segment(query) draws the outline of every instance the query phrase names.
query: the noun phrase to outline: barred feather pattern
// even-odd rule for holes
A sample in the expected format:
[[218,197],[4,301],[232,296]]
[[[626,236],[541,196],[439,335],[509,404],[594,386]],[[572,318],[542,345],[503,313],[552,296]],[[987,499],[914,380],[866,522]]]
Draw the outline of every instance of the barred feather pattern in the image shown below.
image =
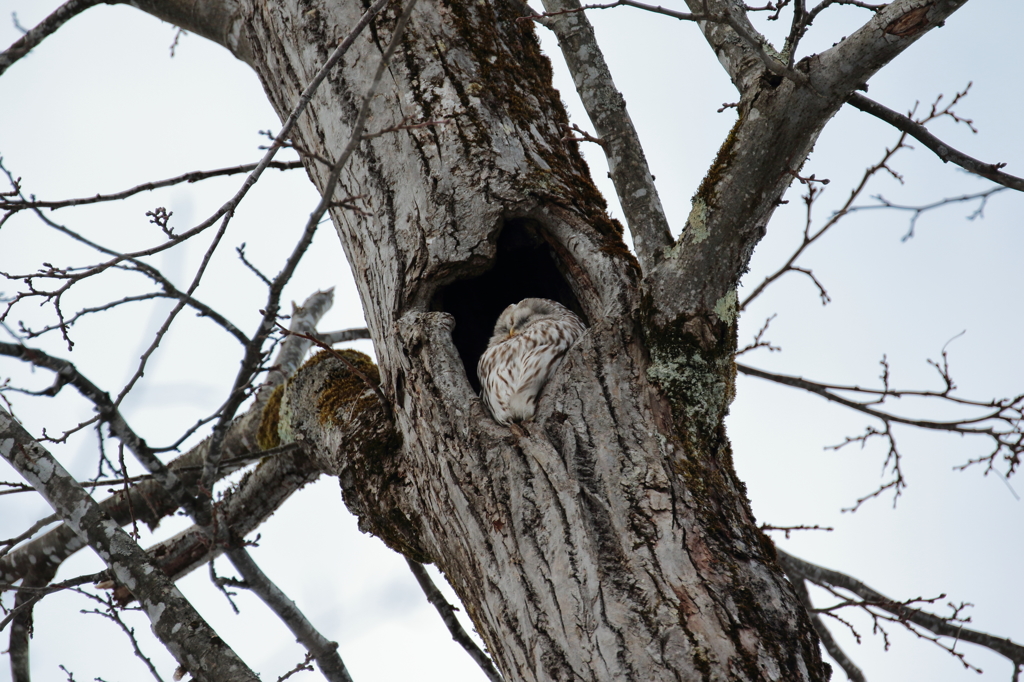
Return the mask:
[[586,329],[581,320],[571,311],[557,302],[539,298],[527,298],[506,308],[499,317],[486,350],[479,361],[477,371],[481,386],[481,398],[488,411],[499,424],[529,420],[534,416],[540,394],[545,384],[557,368],[566,352]]

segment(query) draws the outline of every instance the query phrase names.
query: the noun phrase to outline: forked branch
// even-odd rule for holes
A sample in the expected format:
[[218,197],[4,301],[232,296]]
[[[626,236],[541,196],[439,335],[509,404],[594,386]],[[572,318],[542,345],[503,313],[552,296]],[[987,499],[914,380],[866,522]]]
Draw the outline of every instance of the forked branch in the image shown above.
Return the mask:
[[[882,613],[887,614],[883,620],[901,625],[919,637],[931,641],[955,656],[968,668],[973,668],[955,648],[958,641],[964,641],[984,647],[1005,657],[1013,663],[1015,671],[1024,663],[1024,647],[1006,638],[1002,638],[969,629],[963,626],[971,620],[960,615],[965,605],[956,606],[951,604],[952,615],[945,617],[930,613],[911,605],[915,602],[928,602],[937,600],[921,600],[895,601],[876,591],[855,578],[840,572],[824,568],[796,557],[776,547],[781,563],[792,581],[806,580],[825,589],[841,599],[839,605],[817,610],[806,600],[805,604],[812,616],[840,608],[856,608],[867,612],[874,619],[879,619]],[[953,639],[951,646],[939,640],[940,637]],[[921,628],[934,636],[924,635],[918,628]],[[843,595],[839,589],[854,597]]]
[[[956,387],[950,374],[947,355],[944,348],[941,362],[929,361],[940,375],[944,385],[942,390],[911,390],[894,388],[889,385],[889,367],[885,357],[881,362],[883,368],[881,388],[867,388],[855,385],[833,384],[764,371],[737,362],[737,370],[743,374],[764,379],[810,392],[879,420],[882,428],[869,426],[862,435],[847,438],[833,449],[853,444],[863,445],[870,440],[880,438],[889,443],[885,466],[893,472],[893,479],[872,493],[860,499],[850,510],[855,510],[864,502],[892,488],[897,498],[905,484],[900,466],[901,457],[892,428],[897,425],[982,437],[989,441],[991,450],[987,454],[968,460],[961,468],[978,464],[986,464],[986,473],[995,469],[998,459],[1005,463],[1005,471],[999,474],[1007,479],[1015,473],[1024,454],[1024,394],[1000,399],[978,400],[963,398],[955,394]],[[969,410],[971,414],[957,419],[938,421],[906,417],[884,407],[886,400],[899,398],[923,399]]]

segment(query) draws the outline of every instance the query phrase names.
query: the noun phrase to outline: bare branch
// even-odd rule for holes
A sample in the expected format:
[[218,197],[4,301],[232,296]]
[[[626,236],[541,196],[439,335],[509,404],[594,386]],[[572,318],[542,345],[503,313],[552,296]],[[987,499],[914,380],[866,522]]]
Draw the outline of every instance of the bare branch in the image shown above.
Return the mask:
[[[129,585],[150,618],[154,632],[169,649],[176,659],[200,680],[245,680],[256,682],[258,678],[204,620],[135,542],[115,522],[105,515],[84,489],[79,486],[65,469],[20,426],[5,410],[0,409],[0,454],[45,497],[67,524],[96,551],[119,579]],[[181,622],[188,622],[191,627],[181,628]]]
[[[40,520],[32,525],[30,528],[20,535],[6,540],[0,541],[0,546],[4,547],[0,552],[0,557],[6,555],[12,548],[35,535],[39,531],[46,526],[59,521],[58,515],[51,515]],[[9,491],[5,491],[0,494],[4,494]],[[1,590],[3,585],[0,585]]]
[[17,586],[7,583],[0,583],[0,591],[14,591],[28,596],[30,601],[20,604],[8,614],[0,623],[0,632],[15,618],[19,609],[27,609],[45,596],[56,592],[86,584],[99,582],[110,578],[109,569],[96,573],[76,577],[52,585],[36,586],[23,584]]
[[[962,398],[953,394],[955,387],[948,373],[948,364],[934,364],[942,376],[945,387],[940,391],[893,389],[888,384],[888,366],[883,358],[883,388],[876,388],[822,383],[792,376],[767,372],[737,363],[737,370],[742,373],[807,391],[880,420],[885,428],[868,427],[862,435],[845,439],[837,448],[856,443],[862,444],[878,436],[889,441],[889,451],[885,465],[892,467],[896,478],[868,496],[859,500],[857,505],[889,488],[895,488],[897,495],[903,486],[899,465],[900,457],[891,428],[895,424],[988,438],[992,449],[987,455],[969,460],[963,467],[981,463],[987,464],[986,473],[994,469],[996,460],[1001,458],[1006,465],[1005,478],[1012,476],[1020,465],[1024,446],[1024,394],[1001,399],[984,401]],[[906,417],[878,407],[888,399],[906,397],[925,398],[982,412],[974,415],[946,421],[936,421]],[[843,393],[864,397],[863,401],[845,397]]]
[[911,206],[898,204],[891,202],[880,195],[873,196],[879,203],[875,205],[854,206],[848,209],[847,213],[869,210],[888,209],[912,213],[908,231],[901,237],[901,241],[906,241],[914,236],[917,220],[925,213],[932,210],[958,203],[965,203],[979,200],[979,206],[966,219],[973,220],[984,215],[984,210],[990,197],[1007,189],[1003,186],[998,186],[981,192],[942,199],[925,205]]
[[502,678],[488,655],[475,644],[461,625],[454,613],[456,609],[447,601],[431,579],[424,566],[419,563],[407,558],[407,562],[428,600],[437,610],[452,636],[454,641],[460,644],[480,667],[491,682],[502,682]]
[[[274,387],[297,368],[303,354],[308,350],[309,342],[296,338],[285,340],[274,362],[274,371],[270,372],[246,415],[233,422],[224,443],[224,450],[229,456],[222,459],[218,474],[218,480],[259,457],[270,458],[291,453],[298,447],[292,444],[261,452],[256,448],[257,428],[261,422],[262,409]],[[13,582],[36,566],[45,566],[55,571],[62,561],[83,546],[65,524],[29,544],[11,552],[10,556],[0,558],[0,578]],[[142,511],[141,520],[154,527],[161,518],[174,512],[180,505],[161,487],[144,475],[128,481],[142,481],[142,485],[131,487],[128,497],[117,495],[102,502],[101,506],[108,515],[121,525],[131,521],[130,507]],[[204,454],[211,444],[208,439],[168,465],[187,488],[196,485],[201,471]],[[304,303],[300,313],[292,318],[292,327],[299,332],[312,331],[330,305],[332,292],[313,293]],[[307,482],[307,472],[299,475],[282,474],[286,480],[267,485],[282,494],[281,503],[292,492]],[[270,475],[282,467],[288,472],[287,463],[262,466],[263,475]],[[91,485],[119,484],[119,481],[96,481]],[[200,539],[207,536],[200,531]]]
[[[197,226],[158,246],[127,254],[121,254],[108,261],[79,273],[60,289],[48,294],[57,300],[57,311],[60,318],[59,298],[72,284],[85,278],[99,273],[124,261],[158,253],[174,246],[204,231],[223,217],[220,232],[221,236],[234,210],[272,161],[277,152],[284,144],[299,117],[305,109],[319,86],[332,68],[338,63],[361,32],[375,15],[387,4],[388,0],[378,0],[363,15],[348,35],[338,46],[303,92],[293,110],[264,156],[233,197],[212,215]],[[138,373],[125,389],[129,389],[139,377]],[[143,365],[145,360],[156,346],[152,346],[143,359]],[[168,323],[177,313],[180,307],[169,316]],[[158,333],[157,344],[166,330]],[[7,312],[0,316],[1,321]],[[219,235],[214,242],[219,241]]]
[[853,93],[848,101],[849,104],[886,122],[921,142],[930,149],[945,163],[952,162],[970,172],[1017,191],[1024,191],[1024,179],[1011,175],[1000,170],[1007,164],[1003,163],[988,164],[980,161],[951,147],[932,134],[921,124],[880,104],[859,93]]
[[[68,330],[69,326],[83,315],[108,309],[121,302],[81,311],[70,320],[65,319],[60,308],[61,296],[75,283],[111,267],[137,271],[147,276],[163,288],[167,298],[173,298],[198,310],[202,316],[208,317],[219,324],[243,343],[247,343],[247,337],[221,314],[190,295],[180,291],[156,268],[136,258],[122,254],[86,238],[72,230],[51,220],[38,209],[32,209],[45,224],[81,243],[122,261],[127,260],[130,265],[112,264],[110,260],[105,264],[83,269],[59,269],[44,263],[47,269],[24,275],[13,275],[2,273],[9,279],[21,279],[28,285],[29,291],[18,293],[7,302],[7,308],[0,316],[0,321],[8,314],[15,304],[25,298],[40,296],[52,301],[59,320],[58,324],[49,326],[37,331],[22,329],[31,338],[59,328],[70,350],[73,346]],[[50,279],[67,280],[67,284],[55,291],[40,291],[35,288],[33,279]],[[4,167],[0,158],[0,170],[6,173],[20,197],[20,188],[8,169]],[[143,299],[127,297],[120,302]],[[178,238],[172,237],[168,241],[177,243]]]
[[[89,197],[52,201],[44,201],[21,199],[0,199],[0,209],[14,212],[26,209],[43,208],[54,209],[122,200],[139,193],[184,183],[193,183],[215,177],[223,177],[243,173],[248,173],[256,169],[258,164],[253,163],[206,171],[194,171],[168,179],[144,183],[120,192],[109,194],[99,194]],[[302,168],[301,161],[271,162],[266,167],[281,170],[288,170]]]
[[0,53],[0,76],[4,73],[7,69],[37,46],[47,37],[56,31],[66,22],[89,8],[107,0],[68,0],[39,24],[27,32],[2,53]]
[[736,351],[735,356],[739,356],[747,352],[760,348],[765,348],[771,352],[781,351],[781,348],[773,345],[770,342],[762,340],[771,322],[776,317],[776,313],[767,318],[762,328],[756,334],[752,343]]
[[[159,682],[163,681],[151,659],[144,654],[135,635],[135,630],[127,625],[121,617],[119,611],[126,609],[117,605],[111,596],[100,597],[80,589],[75,589],[76,592],[104,606],[103,610],[97,609],[83,610],[82,613],[99,615],[115,623],[124,633],[128,638],[132,646],[134,653],[147,667],[153,677]],[[142,610],[137,608],[131,610]]]
[[57,374],[56,382],[49,392],[55,395],[61,386],[67,384],[74,386],[80,394],[94,404],[101,420],[110,425],[111,432],[125,444],[137,459],[175,500],[187,509],[195,508],[194,500],[181,480],[174,471],[163,464],[146,442],[130,426],[121,414],[116,403],[112,401],[108,393],[102,390],[80,373],[73,364],[65,360],[53,357],[41,351],[16,344],[0,343],[0,354],[15,357],[34,365],[52,370]]
[[[695,21],[700,21],[709,19],[706,15],[680,12],[659,6],[650,5],[630,0],[617,0],[616,2],[605,4],[595,4],[569,7],[559,10],[549,10],[540,14],[533,14],[522,19],[540,20],[567,14],[581,13],[586,10],[599,9],[609,9],[624,6],[632,7],[659,14],[680,20]],[[548,26],[548,22],[543,22],[543,25]]]
[[[827,304],[830,299],[824,287],[809,269],[795,267],[795,262],[806,250],[848,214],[869,209],[888,208],[913,212],[909,232],[903,237],[904,241],[912,236],[917,219],[924,212],[953,203],[981,199],[981,206],[970,218],[981,215],[988,198],[1005,188],[999,187],[979,193],[944,200],[923,206],[913,207],[894,204],[879,196],[874,197],[881,203],[877,205],[854,206],[854,202],[864,191],[869,180],[883,170],[901,183],[904,179],[889,164],[896,152],[907,147],[908,132],[904,130],[893,147],[886,149],[880,161],[866,169],[860,180],[841,207],[816,231],[812,231],[813,219],[812,210],[815,203],[822,195],[823,190],[810,185],[803,199],[806,206],[806,215],[802,242],[782,267],[770,275],[747,296],[740,306],[741,312],[772,283],[788,272],[799,272],[808,276],[818,288],[823,304]],[[961,118],[951,110],[970,90],[969,84],[963,91],[957,93],[944,108],[938,107],[944,96],[939,95],[931,106],[930,111],[915,119],[908,118],[914,125],[923,128],[924,124],[943,117],[948,117],[971,126],[971,122]]]
[[[565,14],[560,13],[580,9],[579,0],[544,0],[544,8],[557,14],[545,23],[556,35],[577,89],[606,155],[610,174],[632,237],[637,257],[645,273],[651,271],[664,256],[664,251],[673,244],[667,219],[637,133],[628,114],[624,99],[616,87],[588,19],[583,13]],[[622,2],[636,6],[640,3]]]
[[786,539],[790,539],[790,534],[794,531],[813,530],[817,530],[829,532],[834,531],[834,527],[823,527],[819,525],[808,526],[806,525],[788,526],[780,527],[767,524],[761,524],[760,530],[765,531],[777,531],[784,532]]
[[782,566],[787,572],[787,576],[803,606],[807,611],[813,626],[818,634],[822,644],[831,657],[838,663],[852,682],[868,682],[862,672],[845,653],[835,640],[817,612],[815,611],[803,578],[799,575],[788,571],[788,564],[782,560]]
[[[945,618],[908,606],[906,602],[893,601],[851,576],[819,566],[793,556],[776,547],[780,561],[789,575],[804,579],[831,591],[837,588],[848,591],[863,600],[859,603],[849,602],[853,606],[872,606],[895,616],[894,621],[903,625],[919,636],[922,636],[911,625],[919,626],[939,637],[954,637],[954,647],[956,641],[964,641],[987,648],[1009,659],[1016,668],[1024,664],[1024,647],[1005,638],[997,637],[965,628],[959,614],[962,607],[953,607],[953,616]],[[962,655],[932,638],[928,638],[959,658],[966,665]],[[909,600],[914,601],[931,601],[927,600]]]
[[313,626],[292,600],[287,597],[263,572],[243,547],[238,547],[227,551],[228,557],[245,582],[245,587],[255,593],[281,620],[315,659],[324,677],[330,682],[353,682],[337,650],[339,644],[328,640]]

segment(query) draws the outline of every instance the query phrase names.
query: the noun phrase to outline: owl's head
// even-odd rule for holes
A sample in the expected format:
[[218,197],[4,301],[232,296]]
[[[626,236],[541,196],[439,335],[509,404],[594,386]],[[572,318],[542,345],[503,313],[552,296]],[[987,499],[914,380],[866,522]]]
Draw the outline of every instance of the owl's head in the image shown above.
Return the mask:
[[539,321],[563,316],[571,313],[568,309],[556,302],[547,299],[537,298],[527,298],[518,303],[509,305],[502,313],[497,320],[490,343],[492,345],[524,331]]

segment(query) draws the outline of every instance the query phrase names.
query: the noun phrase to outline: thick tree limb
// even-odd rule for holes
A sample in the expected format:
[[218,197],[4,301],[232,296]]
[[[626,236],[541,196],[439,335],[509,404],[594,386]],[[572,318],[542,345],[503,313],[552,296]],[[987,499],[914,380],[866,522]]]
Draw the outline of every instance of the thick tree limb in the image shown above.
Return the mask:
[[155,633],[183,667],[198,679],[213,682],[245,681],[256,682],[258,678],[204,620],[129,535],[110,519],[59,463],[26,432],[5,410],[0,409],[0,454],[41,493],[72,529],[96,551],[117,577],[139,599],[151,622]]
[[917,0],[896,0],[878,11],[865,25],[830,49],[806,61],[820,63],[820,68],[811,68],[812,83],[821,91],[845,98],[856,90],[861,89],[875,73],[932,29],[942,26],[946,19],[965,4],[968,0],[937,0],[924,4]]
[[[767,68],[762,61],[765,43],[750,44],[762,40],[754,34],[753,38],[727,24],[706,21],[698,24],[741,93],[738,120],[696,195],[685,233],[652,278],[651,298],[659,302],[651,317],[659,336],[672,324],[686,324],[686,317],[699,314],[708,318],[703,324],[725,323],[727,329],[735,322],[735,287],[783,194],[807,156],[823,126],[856,89],[861,88],[874,73],[961,6],[967,0],[941,0],[922,7],[916,0],[896,0],[875,14],[864,26],[829,50],[796,64],[800,78],[763,78]],[[732,3],[721,0],[687,0],[692,11],[705,11],[748,27],[745,14],[732,13]]]
[[892,110],[855,91],[848,99],[849,104],[890,124],[921,142],[930,149],[945,163],[951,162],[970,172],[1012,189],[1024,192],[1024,179],[1011,175],[1000,170],[1005,164],[991,164],[982,162],[953,148],[935,136],[926,128],[909,117]]
[[[198,568],[219,557],[232,547],[239,545],[246,536],[253,532],[296,492],[319,477],[322,471],[296,442],[282,446],[284,453],[263,460],[259,467],[248,473],[233,490],[227,492],[216,508],[217,524],[215,528],[194,525],[170,538],[146,549],[170,580],[177,581]],[[124,604],[132,600],[132,594],[122,586],[116,589],[116,595]]]
[[944,618],[895,602],[851,576],[810,563],[776,548],[780,560],[788,574],[808,580],[817,585],[828,588],[840,588],[852,593],[873,606],[888,612],[900,619],[921,627],[938,636],[949,637],[968,642],[987,648],[1007,658],[1017,667],[1024,664],[1024,646],[1015,643],[1010,640],[967,629]]
[[650,271],[664,257],[664,250],[673,244],[669,225],[637,133],[627,112],[625,100],[616,87],[591,25],[585,13],[579,12],[579,0],[544,0],[544,8],[552,15],[545,25],[555,33],[578,92],[599,137],[601,146],[608,160],[609,171],[633,240],[635,252],[644,271]]
[[125,4],[129,4],[187,31],[208,39],[225,47],[236,57],[246,63],[252,63],[252,50],[245,28],[246,20],[243,9],[237,0],[204,0],[200,2],[193,0],[118,0]]

